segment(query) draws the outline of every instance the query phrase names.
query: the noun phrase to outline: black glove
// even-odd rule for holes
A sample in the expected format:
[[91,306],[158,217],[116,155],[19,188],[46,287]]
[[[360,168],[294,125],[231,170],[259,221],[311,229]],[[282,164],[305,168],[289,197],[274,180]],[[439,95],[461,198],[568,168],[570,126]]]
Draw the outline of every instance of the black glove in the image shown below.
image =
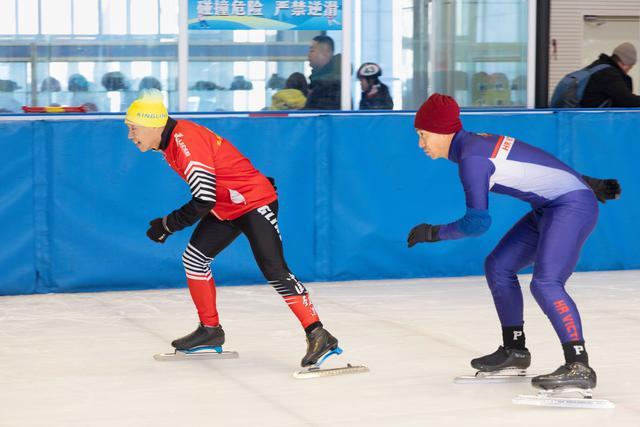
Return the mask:
[[412,228],[409,234],[407,241],[409,249],[415,245],[415,244],[425,242],[435,242],[440,241],[440,238],[438,237],[439,225],[421,224]]
[[146,233],[149,238],[154,241],[160,243],[164,243],[169,235],[172,234],[164,223],[166,218],[157,218],[149,222],[150,226]]
[[602,203],[606,203],[606,200],[616,199],[620,198],[621,191],[621,187],[619,183],[616,179],[601,179],[589,177],[584,175],[582,176],[585,181],[591,188],[595,194],[598,200]]

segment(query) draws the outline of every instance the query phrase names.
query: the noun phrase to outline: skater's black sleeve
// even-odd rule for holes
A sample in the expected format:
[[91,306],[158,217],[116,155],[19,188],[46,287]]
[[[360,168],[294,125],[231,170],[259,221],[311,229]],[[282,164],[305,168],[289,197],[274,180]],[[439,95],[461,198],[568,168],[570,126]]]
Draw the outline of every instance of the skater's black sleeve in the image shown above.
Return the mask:
[[175,210],[166,216],[166,226],[171,233],[181,230],[194,224],[212,210],[215,205],[215,201],[207,200],[203,200],[199,198],[193,197],[190,201],[178,209]]

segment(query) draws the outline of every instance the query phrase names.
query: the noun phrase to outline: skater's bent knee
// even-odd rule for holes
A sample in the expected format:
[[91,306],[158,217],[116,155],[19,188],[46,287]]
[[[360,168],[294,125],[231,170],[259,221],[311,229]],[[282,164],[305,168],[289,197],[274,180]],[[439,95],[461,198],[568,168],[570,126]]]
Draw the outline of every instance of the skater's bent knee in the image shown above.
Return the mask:
[[500,258],[492,252],[485,258],[484,267],[485,273],[487,277],[502,277],[509,278],[513,277],[517,272],[512,268]]

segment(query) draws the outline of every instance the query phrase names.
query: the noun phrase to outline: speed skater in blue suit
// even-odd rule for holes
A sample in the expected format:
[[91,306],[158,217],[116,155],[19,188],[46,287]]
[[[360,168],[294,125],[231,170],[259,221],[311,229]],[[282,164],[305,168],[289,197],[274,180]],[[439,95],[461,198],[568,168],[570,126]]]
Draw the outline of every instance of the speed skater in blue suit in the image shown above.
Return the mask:
[[467,132],[462,127],[459,108],[454,98],[434,93],[421,107],[415,116],[415,127],[419,137],[419,147],[432,159],[445,158],[457,164],[466,200],[466,214],[453,223],[439,225],[419,224],[411,230],[407,241],[409,246],[481,235],[491,226],[491,218],[488,211],[488,193],[493,192],[514,197],[530,204],[531,208],[506,234],[485,260],[485,273],[502,328],[503,344],[494,353],[472,360],[471,366],[482,372],[497,372],[506,369],[527,369],[531,362],[531,356],[525,345],[523,310],[523,297],[517,274],[523,267],[534,266],[530,289],[536,301],[551,322],[563,348],[566,363],[551,374],[534,377],[531,385],[544,390],[572,387],[591,390],[596,384],[596,373],[590,366],[578,308],[565,289],[566,282],[575,269],[583,245],[595,226],[598,216],[598,202],[619,198],[621,191],[616,179],[600,179],[583,176],[547,152],[508,136]]

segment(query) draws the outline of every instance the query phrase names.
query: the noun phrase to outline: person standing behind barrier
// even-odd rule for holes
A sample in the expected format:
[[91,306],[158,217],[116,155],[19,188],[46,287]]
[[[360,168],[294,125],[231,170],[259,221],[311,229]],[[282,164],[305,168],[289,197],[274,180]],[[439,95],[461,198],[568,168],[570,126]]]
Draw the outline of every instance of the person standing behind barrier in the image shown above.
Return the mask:
[[175,120],[169,117],[160,92],[156,90],[147,90],[127,110],[125,121],[129,131],[128,137],[141,152],[159,151],[168,163],[189,185],[192,198],[188,203],[166,215],[152,220],[146,234],[154,242],[163,243],[174,233],[192,225],[197,224],[182,258],[190,293],[197,309],[200,323],[195,331],[171,343],[178,350],[186,350],[201,346],[222,346],[226,337],[220,323],[216,303],[216,289],[210,267],[212,259],[243,233],[248,239],[256,261],[266,279],[283,298],[306,332],[308,345],[307,352],[301,362],[302,367],[315,364],[319,358],[337,347],[338,340],[325,330],[304,286],[290,271],[285,261],[278,223],[278,197],[272,182],[262,174],[227,140],[208,129],[188,120]]
[[382,70],[378,64],[369,62],[361,65],[357,72],[357,77],[360,81],[362,92],[359,107],[360,110],[382,109],[393,109],[393,101],[387,86],[378,79],[382,74]]
[[586,68],[591,68],[602,64],[609,65],[592,74],[586,86],[582,99],[579,106],[585,108],[610,107],[640,107],[640,96],[633,94],[632,79],[628,74],[637,61],[637,51],[633,44],[627,42],[621,44],[615,48],[611,56],[602,53],[599,58]]
[[310,77],[309,94],[306,102],[305,109],[310,110],[340,110],[341,106],[341,54],[334,55],[334,42],[332,38],[324,35],[314,37],[308,53],[308,58],[312,71]]
[[597,199],[603,201],[619,197],[620,187],[616,180],[601,180],[581,175],[548,153],[511,137],[467,132],[463,129],[456,100],[448,96],[434,94],[418,109],[414,124],[419,137],[419,147],[432,159],[445,158],[457,164],[466,200],[466,214],[457,221],[443,225],[419,224],[411,230],[407,239],[410,248],[419,243],[458,239],[480,235],[490,228],[491,220],[488,210],[488,193],[492,192],[512,196],[530,204],[533,208],[515,224],[486,258],[485,272],[502,327],[503,345],[494,353],[471,361],[472,367],[485,372],[493,372],[508,368],[526,369],[530,364],[531,356],[525,345],[523,310],[523,297],[516,274],[523,268],[533,265],[533,278],[529,287],[537,302],[551,322],[562,344],[566,363],[551,374],[534,377],[531,385],[547,390],[570,385],[589,390],[596,386],[596,373],[589,365],[579,312],[576,305],[565,289],[566,282],[574,270],[582,247],[595,225],[598,217]]
[[308,86],[306,78],[302,73],[294,72],[288,78],[285,83],[285,87],[277,92],[272,97],[272,101],[271,110],[298,110],[304,108],[307,99],[306,97],[308,93]]

